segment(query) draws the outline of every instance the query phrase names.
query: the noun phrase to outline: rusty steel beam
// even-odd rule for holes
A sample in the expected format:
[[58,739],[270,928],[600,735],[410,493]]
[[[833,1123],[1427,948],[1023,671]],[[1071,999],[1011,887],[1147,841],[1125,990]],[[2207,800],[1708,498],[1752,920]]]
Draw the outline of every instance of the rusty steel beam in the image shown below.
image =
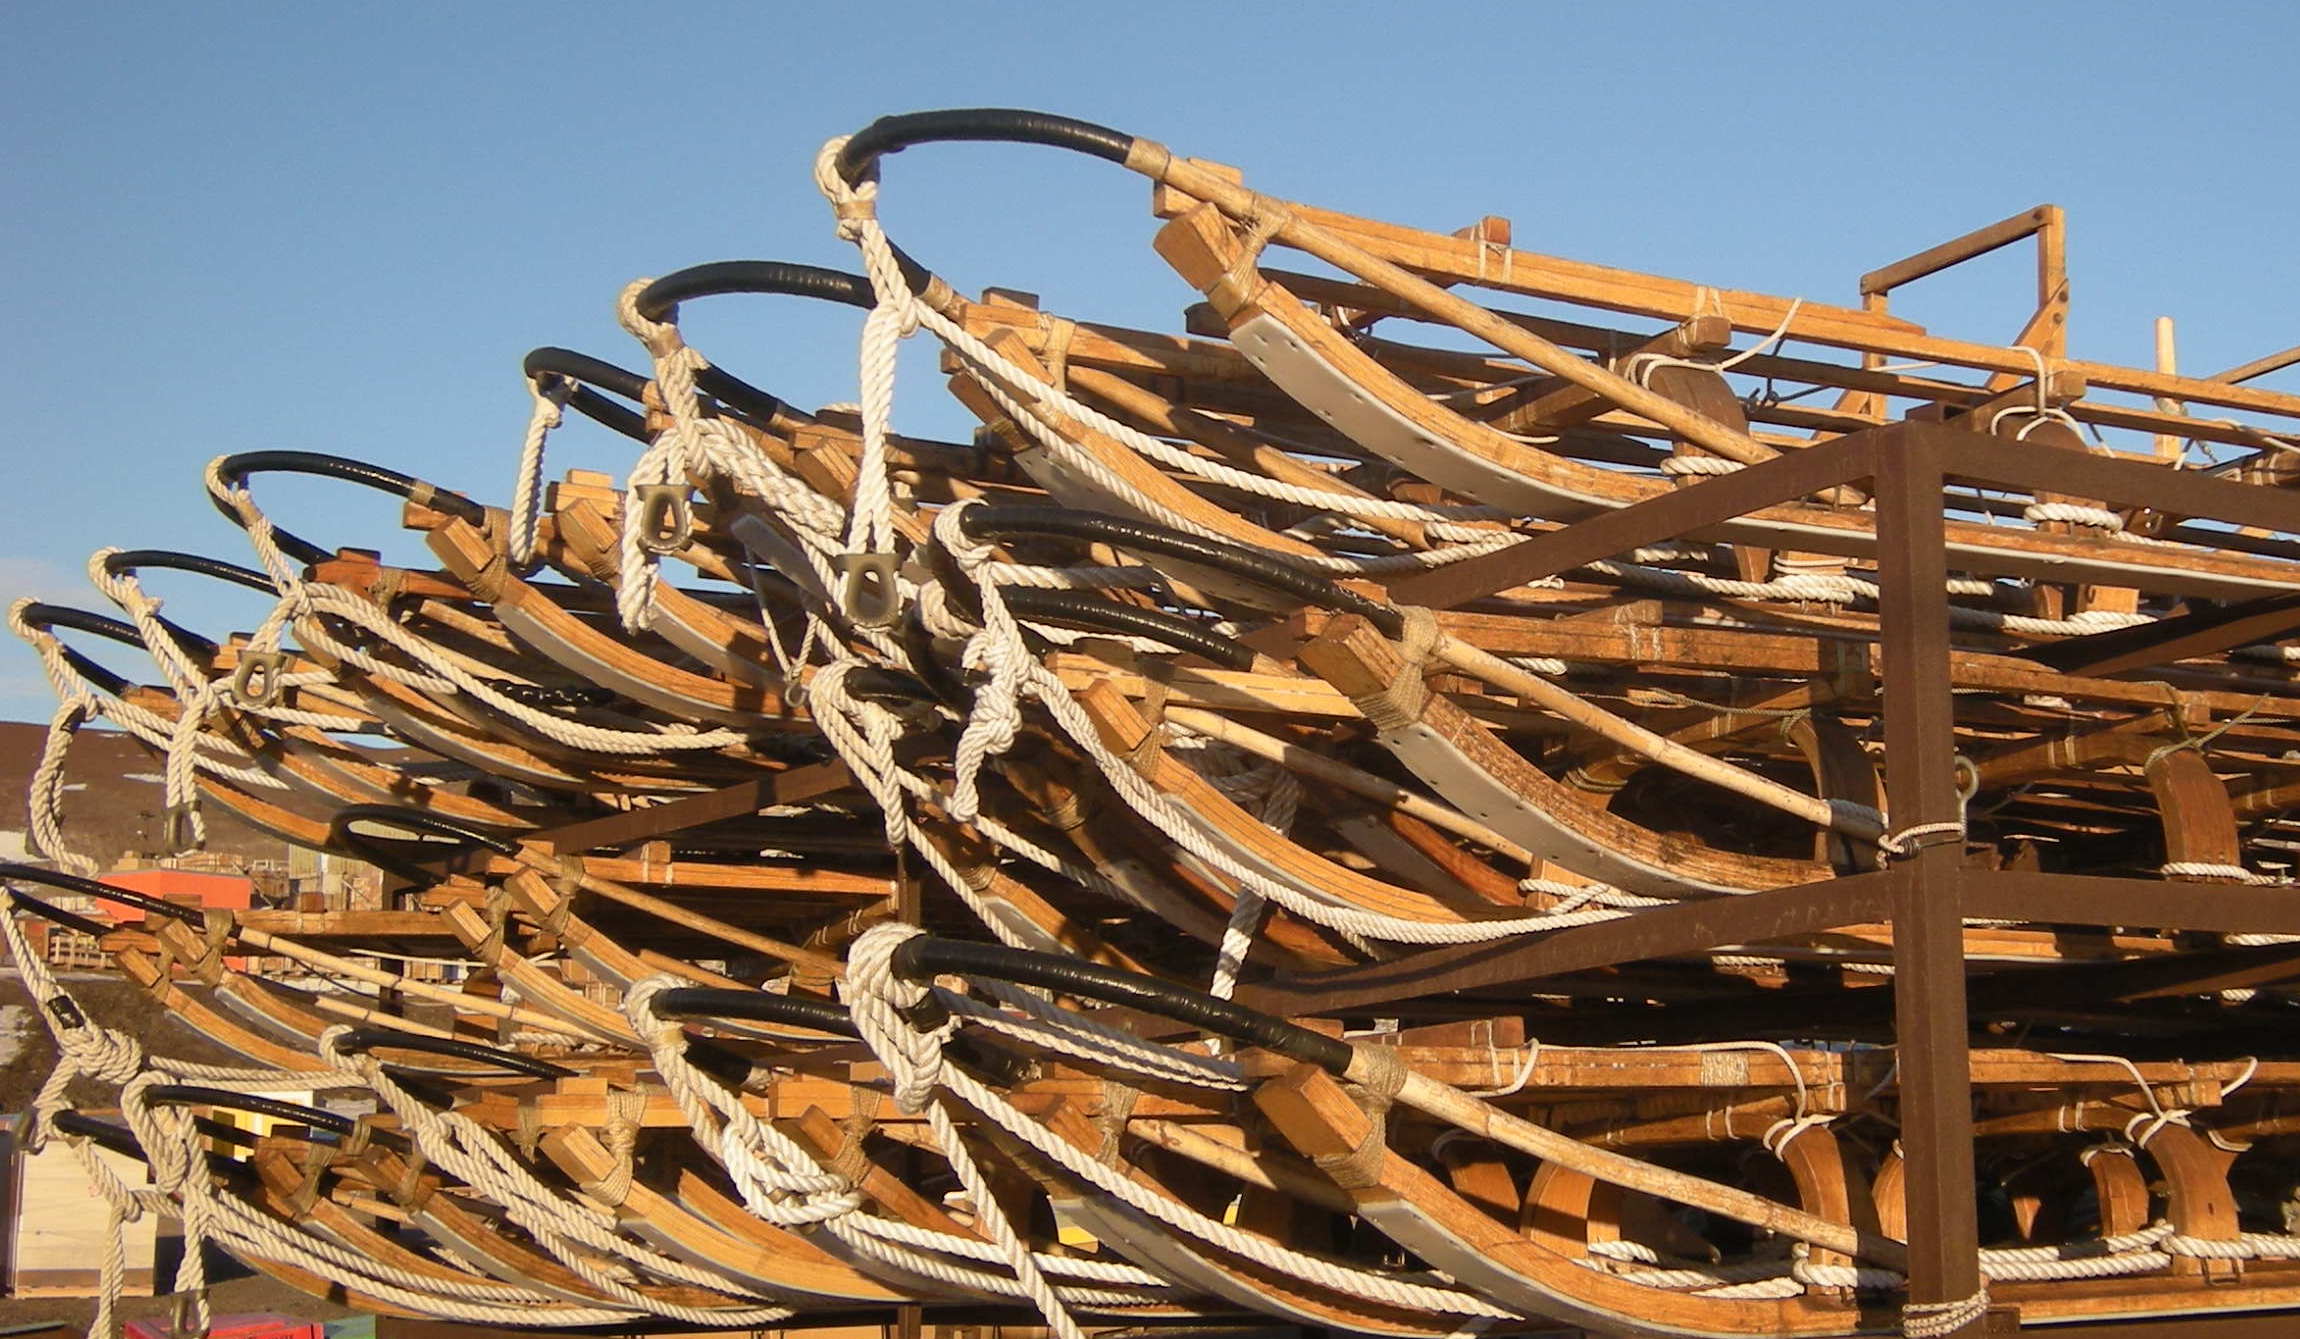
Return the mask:
[[2170,1316],[2102,1324],[2053,1325],[2043,1328],[2060,1339],[2291,1339],[2297,1324],[2290,1310],[2239,1315]]
[[2200,884],[2007,870],[1961,872],[1962,902],[1967,916],[2077,925],[2120,926],[2230,933],[2300,933],[2300,900],[2290,888]]
[[1237,1000],[1249,1007],[1290,1016],[1357,1010],[1399,999],[1516,984],[1579,971],[1754,942],[1884,918],[1890,907],[1888,875],[1867,873],[1737,897],[1718,898],[1647,911],[1623,919],[1567,929],[1535,939],[1459,945],[1427,950],[1389,961],[1238,988]]
[[1902,422],[1847,436],[1577,522],[1489,554],[1405,578],[1389,587],[1394,600],[1445,609],[1645,544],[1682,537],[1701,528],[1870,476],[1874,464],[1922,441],[1939,450],[1942,478],[1966,484],[2085,496],[2109,506],[2144,507],[2172,516],[2205,518],[2282,533],[2300,533],[2300,495],[2167,469],[2160,463],[2071,451],[2041,451],[2023,444],[1998,441],[1951,425]]
[[1393,582],[1388,591],[1396,602],[1446,608],[1652,543],[1671,540],[1730,519],[1857,480],[1869,474],[1880,445],[1911,430],[1905,425],[1893,425],[1785,454],[1738,471],[1583,519],[1497,551]]
[[[1955,1302],[1980,1292],[1963,923],[1958,874],[1964,856],[1963,807],[1955,771],[1955,707],[1952,691],[1946,585],[1948,576],[1945,519],[1940,505],[1946,444],[1938,434],[1914,434],[1879,456],[1875,473],[1881,646],[1888,812],[1906,853],[1891,866],[1896,1057],[1909,1238],[1909,1296],[1912,1306]],[[1979,1321],[1957,1333],[1978,1333]]]
[[2287,533],[2300,532],[2300,494],[2212,478],[2198,471],[2171,470],[2161,463],[2133,458],[2064,451],[2047,451],[1964,432],[1938,436],[1942,473],[1954,482],[2076,495],[2096,499],[2108,506],[2141,507],[2176,516],[2199,517]]
[[2123,628],[2022,648],[2011,653],[2071,675],[2097,677],[2220,653],[2241,646],[2278,641],[2300,627],[2300,594],[2271,596],[2187,614],[2144,625]]

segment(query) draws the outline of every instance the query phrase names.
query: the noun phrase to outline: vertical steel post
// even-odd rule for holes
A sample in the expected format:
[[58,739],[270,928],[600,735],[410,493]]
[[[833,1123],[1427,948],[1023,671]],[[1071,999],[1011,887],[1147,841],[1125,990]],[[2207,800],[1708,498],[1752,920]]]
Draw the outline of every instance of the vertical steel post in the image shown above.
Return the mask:
[[[1960,900],[1962,841],[1945,833],[1921,838],[1914,852],[1894,860],[1893,954],[1898,1075],[1909,1236],[1909,1299],[1916,1305],[1959,1301],[1980,1291],[1965,971]],[[1908,424],[1881,435],[1875,477],[1887,790],[1891,831],[1959,822],[1962,811],[1954,770],[1954,707],[1951,690],[1941,436],[1947,429]],[[1958,1333],[1980,1333],[1978,1322]]]

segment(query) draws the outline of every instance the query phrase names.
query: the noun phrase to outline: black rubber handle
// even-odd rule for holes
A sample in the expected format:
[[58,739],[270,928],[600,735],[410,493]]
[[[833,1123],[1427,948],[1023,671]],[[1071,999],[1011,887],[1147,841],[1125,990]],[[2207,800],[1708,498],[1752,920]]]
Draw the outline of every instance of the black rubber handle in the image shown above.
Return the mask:
[[339,1134],[349,1134],[355,1126],[353,1119],[333,1112],[271,1098],[200,1085],[161,1084],[145,1091],[150,1101],[165,1105],[195,1105],[219,1107],[265,1116]]
[[114,575],[130,574],[145,570],[176,570],[209,577],[266,594],[278,594],[271,578],[262,572],[223,560],[201,555],[168,550],[137,549],[119,551],[107,557],[104,565],[106,573]]
[[[75,1111],[59,1112],[53,1119],[54,1128],[62,1132],[85,1137],[106,1149],[138,1161],[149,1162],[146,1152],[129,1129]],[[243,1130],[205,1118],[197,1118],[195,1123],[200,1135],[242,1147],[252,1147],[256,1142],[255,1136]],[[250,1173],[246,1164],[211,1153],[206,1155],[210,1173],[223,1175],[227,1180],[241,1180]]]
[[879,158],[920,144],[950,142],[1005,142],[1037,144],[1069,150],[1123,164],[1136,144],[1136,137],[1087,121],[1024,109],[976,108],[919,112],[881,117],[851,137],[838,156],[837,169],[849,182],[859,182]]
[[554,375],[588,386],[594,386],[633,402],[643,400],[647,377],[598,358],[558,346],[542,346],[530,351],[523,359],[522,370],[531,380]]
[[365,1027],[352,1029],[339,1040],[339,1049],[353,1053],[362,1053],[378,1049],[403,1050],[470,1060],[544,1078],[571,1078],[576,1071],[519,1053],[458,1040],[432,1037],[402,1032],[386,1028]]
[[1263,550],[1210,538],[1132,518],[1048,505],[992,505],[967,508],[961,515],[961,527],[970,538],[986,540],[1022,535],[1061,537],[1159,554],[1206,566],[1322,608],[1364,616],[1389,638],[1402,633],[1404,616],[1396,608],[1358,593]]
[[[140,631],[123,621],[89,611],[41,602],[34,602],[23,607],[18,615],[27,627],[37,630],[66,629],[88,633],[140,649],[146,649]],[[134,685],[130,680],[98,663],[73,647],[63,646],[64,659],[82,678],[102,691],[118,697]]]
[[1244,671],[1254,666],[1255,652],[1241,643],[1212,633],[1202,624],[1165,611],[1117,603],[1086,592],[1010,586],[999,591],[1011,611],[1021,618],[1091,632],[1106,632],[1148,638],[1204,657],[1225,668]]
[[[105,571],[112,575],[131,575],[150,570],[176,570],[208,577],[268,595],[279,593],[270,577],[262,572],[208,556],[167,550],[141,549],[121,551],[108,556],[104,564]],[[212,658],[220,648],[217,643],[162,616],[155,618],[177,643],[196,659]]]
[[338,809],[329,821],[328,842],[425,888],[439,881],[440,873],[406,859],[406,851],[393,849],[416,845],[405,842],[396,843],[354,830],[353,823],[376,822],[453,839],[459,848],[482,847],[507,856],[518,854],[518,843],[427,811],[385,804],[356,804]]
[[523,372],[530,380],[563,379],[575,385],[567,401],[570,407],[617,433],[641,442],[649,441],[644,415],[591,390],[594,385],[633,402],[643,400],[646,379],[638,374],[596,358],[557,346],[546,346],[530,351],[523,360]]
[[65,629],[87,633],[139,649],[146,649],[142,633],[133,625],[117,618],[74,607],[35,602],[23,608],[19,616],[26,625],[38,630]]
[[860,1035],[847,1009],[832,1002],[753,991],[702,987],[688,987],[665,990],[655,998],[656,1013],[671,1018],[714,1018],[795,1026],[852,1038]]
[[902,705],[929,703],[937,700],[926,684],[917,677],[891,667],[861,666],[849,672],[844,684],[850,696],[865,700]]
[[18,909],[38,916],[60,926],[94,938],[108,934],[117,927],[94,921],[46,902],[14,889],[8,889],[8,893],[12,903]]
[[148,914],[186,921],[200,918],[200,910],[179,905],[146,894],[77,875],[12,862],[0,864],[0,879],[35,883],[140,909]]
[[[271,450],[240,453],[224,458],[217,470],[227,484],[237,484],[256,473],[293,473],[338,479],[406,498],[412,497],[423,481],[397,471],[368,462],[316,452]],[[434,488],[427,505],[474,525],[485,519],[484,507],[461,494]],[[320,560],[333,556],[320,552]]]
[[[560,377],[578,384],[566,403],[588,417],[633,440],[650,442],[644,414],[609,400],[589,389],[594,385],[632,402],[644,402],[648,379],[637,373],[568,349],[548,346],[531,351],[523,361],[523,371],[529,378]],[[707,365],[696,374],[697,389],[742,413],[764,421],[789,408],[781,399],[719,368]]]
[[58,1112],[52,1119],[53,1127],[62,1132],[87,1138],[107,1150],[141,1161],[148,1161],[144,1150],[131,1131],[123,1127],[74,1111]]
[[1347,1042],[1306,1029],[1279,1018],[1152,977],[1064,956],[923,935],[909,939],[896,949],[890,962],[895,973],[909,981],[925,983],[942,974],[985,977],[1034,986],[1165,1016],[1217,1034],[1314,1064],[1338,1076],[1348,1069],[1355,1051]]
[[681,302],[702,297],[735,294],[783,295],[829,301],[867,309],[875,305],[875,295],[867,278],[850,273],[797,263],[751,260],[732,260],[697,265],[662,276],[642,290],[635,302],[641,315],[652,321],[663,321]]

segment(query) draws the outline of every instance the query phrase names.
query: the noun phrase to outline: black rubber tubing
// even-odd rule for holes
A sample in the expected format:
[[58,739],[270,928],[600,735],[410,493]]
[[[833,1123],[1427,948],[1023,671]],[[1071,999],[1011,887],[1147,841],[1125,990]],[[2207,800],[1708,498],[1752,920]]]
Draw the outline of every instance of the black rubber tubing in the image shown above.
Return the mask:
[[[131,624],[89,611],[41,602],[34,602],[23,607],[18,615],[27,626],[37,630],[66,629],[88,633],[140,649],[147,649],[139,631]],[[102,691],[119,696],[134,685],[129,679],[99,664],[68,644],[62,648],[65,659],[82,678]]]
[[[116,552],[105,558],[104,569],[108,575],[136,575],[148,570],[176,570],[204,576],[272,596],[279,594],[271,578],[262,572],[208,556],[168,550],[140,549]],[[185,650],[200,658],[212,657],[220,648],[217,643],[162,616],[155,615],[158,621]]]
[[1204,625],[1166,611],[1117,603],[1083,591],[1055,590],[1012,586],[1000,588],[1001,597],[1017,617],[1090,632],[1107,632],[1148,638],[1204,657],[1225,668],[1244,671],[1252,667],[1256,658],[1251,648],[1208,631]]
[[61,628],[87,633],[140,649],[146,649],[142,634],[134,625],[118,618],[73,607],[34,601],[23,608],[20,617],[28,626],[38,630]]
[[[424,481],[373,463],[315,452],[276,450],[242,452],[223,459],[217,471],[226,484],[237,484],[256,473],[293,473],[332,478],[364,486],[409,499]],[[434,487],[428,506],[474,525],[485,519],[482,505],[460,494]]]
[[[413,853],[392,850],[392,839],[355,832],[352,825],[359,822],[376,822],[454,839],[458,844],[457,851],[477,846],[511,857],[521,850],[517,843],[427,811],[386,804],[355,804],[339,808],[330,819],[328,840],[375,865],[423,887],[437,883],[442,876],[406,857]],[[413,846],[417,843],[399,842],[400,846]]]
[[0,864],[0,880],[15,880],[40,884],[137,908],[149,914],[187,921],[200,918],[200,909],[182,906],[146,894],[77,875],[12,862]]
[[453,1039],[437,1038],[377,1027],[353,1028],[338,1040],[339,1049],[355,1054],[380,1049],[404,1050],[470,1060],[544,1078],[572,1078],[576,1071],[519,1053]]
[[9,889],[8,893],[12,903],[17,909],[33,914],[65,928],[96,938],[110,933],[117,927],[92,920],[14,889]]
[[[634,402],[644,402],[648,378],[627,369],[568,349],[548,346],[532,350],[523,361],[523,371],[531,380],[546,377],[564,378],[577,384],[567,403],[583,414],[629,438],[642,442],[651,441],[644,414],[605,398],[589,388],[595,386]],[[715,366],[707,364],[695,374],[698,389],[743,414],[764,421],[790,409],[781,399]]]
[[1136,144],[1136,137],[1086,121],[1026,109],[974,108],[919,112],[881,117],[852,136],[840,152],[836,168],[848,182],[860,182],[879,158],[920,144],[948,142],[1005,142],[1037,144],[1069,150],[1123,164]]
[[532,379],[548,376],[562,377],[588,387],[596,387],[629,401],[643,401],[647,377],[601,359],[559,346],[542,346],[530,351],[522,361],[522,372]]
[[58,1112],[52,1119],[53,1127],[62,1132],[87,1138],[105,1149],[139,1161],[148,1161],[144,1150],[131,1131],[124,1127],[75,1111]]
[[[656,279],[636,297],[639,313],[651,321],[671,319],[680,303],[702,297],[736,294],[781,295],[832,302],[868,310],[876,305],[876,294],[867,277],[822,267],[780,261],[734,260],[699,264]],[[739,411],[762,418],[786,407],[780,400],[711,365],[697,375],[698,387]],[[931,280],[930,272],[896,247],[895,259],[911,292],[922,292]]]
[[146,570],[176,570],[209,577],[270,595],[278,594],[275,584],[269,576],[257,570],[203,555],[160,549],[137,549],[116,552],[105,558],[104,569],[110,575],[132,574]]
[[1338,1077],[1347,1071],[1355,1051],[1349,1043],[1298,1026],[1283,1019],[1142,974],[1106,967],[1071,957],[1009,948],[1005,946],[919,935],[898,946],[891,959],[892,970],[903,979],[924,984],[939,975],[981,976],[1033,986],[1169,1017],[1213,1033],[1316,1065]]
[[1326,609],[1365,617],[1386,636],[1396,638],[1403,630],[1403,614],[1396,608],[1356,592],[1264,550],[1209,538],[1131,518],[1052,505],[977,505],[960,514],[961,528],[971,539],[988,540],[1023,535],[1061,537],[1168,556],[1206,566]]
[[349,1134],[356,1125],[350,1117],[316,1108],[265,1097],[201,1085],[160,1084],[146,1090],[147,1099],[165,1105],[199,1105],[219,1107],[265,1116],[339,1134]]
[[655,279],[636,297],[639,314],[651,321],[664,321],[682,302],[699,297],[735,294],[783,295],[831,301],[865,309],[875,306],[876,298],[868,278],[850,273],[795,263],[752,260],[730,260],[692,266]]
[[[902,645],[906,656],[924,686],[930,691],[932,698],[963,716],[971,712],[974,693],[960,675],[936,656],[933,637],[915,605],[906,616],[902,631]],[[963,586],[951,585],[945,589],[960,590]]]
[[849,694],[857,698],[885,703],[909,704],[935,702],[937,698],[920,678],[892,667],[864,666],[849,672],[845,685]]
[[587,417],[628,438],[648,442],[644,415],[609,399],[590,388],[596,385],[633,402],[643,398],[646,379],[606,361],[556,346],[544,346],[528,352],[521,368],[530,381],[563,380],[573,384],[566,403]]
[[663,991],[655,997],[656,1013],[669,1018],[716,1018],[794,1026],[850,1038],[860,1035],[847,1009],[832,1002],[743,990],[702,987],[683,987]]
[[[88,1138],[102,1147],[140,1162],[150,1162],[146,1152],[131,1130],[76,1111],[57,1112],[52,1122],[58,1131]],[[243,1148],[253,1148],[259,1139],[253,1133],[204,1117],[197,1117],[194,1124],[202,1136]],[[235,1181],[252,1180],[253,1172],[246,1162],[208,1151],[205,1156],[210,1172]]]

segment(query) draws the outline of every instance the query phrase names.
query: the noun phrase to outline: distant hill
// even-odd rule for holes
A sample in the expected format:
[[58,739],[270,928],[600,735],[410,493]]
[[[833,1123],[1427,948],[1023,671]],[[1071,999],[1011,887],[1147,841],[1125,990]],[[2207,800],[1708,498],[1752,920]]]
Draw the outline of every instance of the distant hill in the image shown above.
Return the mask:
[[[165,810],[161,760],[133,738],[121,732],[88,728],[78,732],[68,756],[63,817],[71,847],[106,868],[165,859]],[[45,724],[0,721],[0,858],[21,859],[28,855],[28,789],[46,733]],[[222,863],[291,862],[291,847],[212,804],[204,807],[208,857]]]

